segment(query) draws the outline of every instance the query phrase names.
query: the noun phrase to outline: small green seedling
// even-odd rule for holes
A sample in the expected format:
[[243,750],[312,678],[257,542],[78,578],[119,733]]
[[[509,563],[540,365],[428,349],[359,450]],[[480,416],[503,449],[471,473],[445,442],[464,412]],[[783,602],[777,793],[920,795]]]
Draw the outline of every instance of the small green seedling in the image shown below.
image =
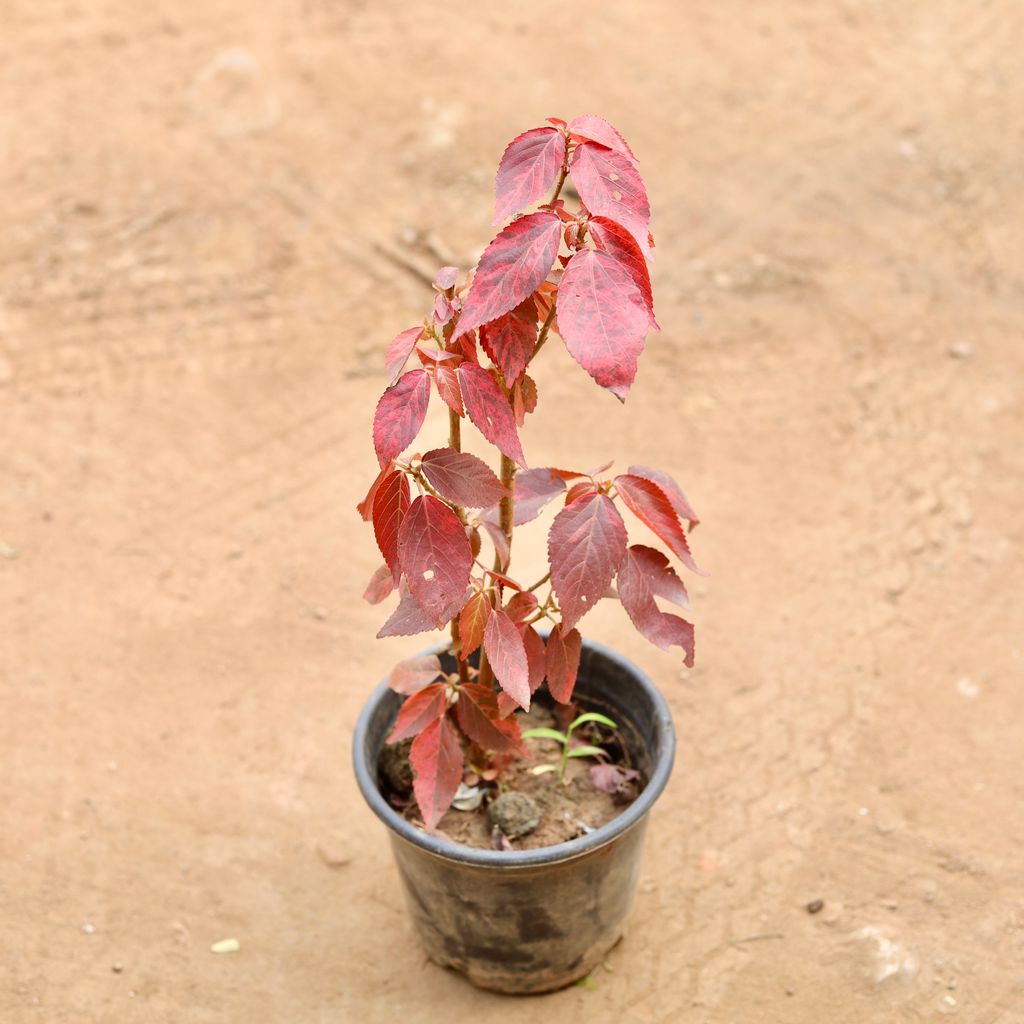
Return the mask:
[[523,738],[551,739],[562,744],[562,754],[559,762],[541,764],[530,770],[537,775],[552,771],[558,771],[560,781],[564,783],[568,759],[574,757],[600,757],[607,756],[607,752],[601,748],[593,745],[583,744],[572,747],[571,741],[574,730],[580,726],[590,722],[594,722],[616,730],[618,725],[610,718],[595,712],[587,712],[577,717],[569,726],[565,733],[551,728],[535,728],[522,731]]

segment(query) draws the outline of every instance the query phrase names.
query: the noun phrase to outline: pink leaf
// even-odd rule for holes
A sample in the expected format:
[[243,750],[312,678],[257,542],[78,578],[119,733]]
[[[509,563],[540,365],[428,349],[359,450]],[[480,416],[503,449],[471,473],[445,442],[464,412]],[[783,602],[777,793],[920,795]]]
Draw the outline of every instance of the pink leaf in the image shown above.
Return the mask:
[[535,692],[543,682],[546,674],[546,650],[544,641],[532,625],[520,628],[528,661],[529,684],[531,693]]
[[691,531],[700,522],[699,518],[674,479],[668,474],[662,471],[639,465],[628,466],[628,473],[645,478],[652,481],[659,486],[668,498],[680,519],[688,520]]
[[433,283],[436,288],[443,291],[453,287],[458,279],[459,273],[459,269],[454,266],[443,266],[438,271]]
[[538,336],[536,308],[530,296],[516,308],[480,328],[480,343],[494,364],[500,369],[507,384],[511,385],[524,370],[533,352]]
[[512,620],[518,624],[522,623],[537,611],[539,602],[535,594],[526,590],[513,595],[506,606],[506,610]]
[[380,465],[384,465],[402,452],[415,438],[425,418],[430,396],[430,378],[424,369],[415,369],[406,373],[393,385],[386,390],[377,405],[373,425],[373,438]]
[[416,498],[402,521],[399,533],[399,557],[411,591],[416,601],[438,628],[450,619],[452,604],[460,607],[468,584],[473,559],[470,542],[463,525],[453,511],[441,501],[428,494]]
[[457,368],[467,414],[486,439],[496,446],[502,453],[522,467],[527,468],[519,439],[511,407],[507,398],[490,373],[475,364],[464,362]]
[[412,743],[409,758],[414,774],[414,796],[428,828],[434,828],[452,802],[462,780],[464,762],[461,748],[456,733],[445,717],[437,719],[421,732]]
[[496,475],[479,457],[467,452],[457,452],[450,448],[440,448],[426,453],[422,459],[422,469],[430,484],[446,499],[457,505],[470,508],[483,508],[498,502],[508,492]]
[[372,605],[378,604],[390,595],[394,589],[395,583],[390,567],[386,563],[377,569],[371,578],[363,594],[363,599]]
[[491,540],[500,563],[503,568],[508,566],[510,559],[510,547],[509,540],[501,528],[496,515],[493,519],[485,517],[489,515],[489,511],[480,516],[480,525],[484,527]]
[[489,617],[485,631],[484,648],[497,680],[502,689],[525,710],[529,710],[530,702],[529,673],[527,656],[523,641],[515,624],[505,611],[496,608]]
[[554,263],[561,237],[561,222],[555,213],[540,211],[515,220],[498,234],[481,256],[454,335],[453,339],[512,310],[530,296],[546,278]]
[[378,488],[373,500],[373,527],[378,546],[392,572],[394,581],[397,586],[402,571],[399,560],[398,540],[400,526],[410,506],[410,488],[405,473],[396,470],[386,478]]
[[646,478],[630,474],[624,474],[615,478],[615,486],[619,495],[630,510],[667,544],[674,554],[689,568],[700,575],[707,575],[693,560],[685,534],[670,500],[664,491],[654,482]]
[[437,655],[431,654],[406,659],[395,665],[389,677],[388,684],[391,689],[401,694],[410,695],[435,681],[441,673],[441,664]]
[[553,628],[548,638],[546,653],[546,672],[549,691],[554,699],[561,704],[567,704],[571,699],[578,673],[581,655],[582,639],[578,630],[573,629],[563,632],[564,624]]
[[603,791],[629,800],[634,799],[636,795],[629,783],[640,778],[640,772],[635,769],[631,769],[618,765],[602,763],[590,766],[588,773],[594,786]]
[[659,330],[654,312],[652,288],[646,259],[633,237],[619,224],[604,217],[594,217],[588,223],[588,230],[598,248],[606,252],[623,264],[639,290],[649,314],[651,325],[655,330]]
[[590,140],[617,151],[636,163],[637,159],[621,134],[605,119],[595,115],[583,115],[573,119],[567,127],[570,133],[581,138]]
[[548,552],[553,587],[561,609],[563,629],[571,629],[588,610],[604,595],[622,559],[626,546],[626,529],[614,504],[605,494],[591,494],[564,507],[555,518],[548,535]]
[[461,417],[464,413],[461,391],[456,367],[449,361],[437,362],[434,371],[436,387],[441,398],[449,408]]
[[[514,485],[514,525],[519,526],[531,521],[539,515],[543,507],[566,490],[565,481],[550,468],[537,468],[516,474]],[[499,510],[496,506],[485,511],[481,516],[482,521],[498,521]]]
[[487,622],[493,607],[490,596],[482,592],[475,592],[462,608],[460,615],[460,638],[461,644],[460,657],[463,661],[482,644]]
[[400,600],[397,607],[375,636],[382,638],[394,636],[408,636],[437,629],[435,624],[420,607],[408,589],[404,585],[400,591]]
[[570,167],[570,174],[584,205],[593,216],[606,217],[624,226],[633,237],[644,254],[649,255],[650,245],[649,238],[650,206],[641,176],[629,158],[613,149],[591,142],[583,142],[576,147]]
[[393,383],[398,376],[423,333],[422,325],[404,331],[397,335],[389,344],[385,360],[386,372],[389,383]]
[[521,741],[521,727],[515,718],[502,719],[498,705],[498,696],[491,686],[477,683],[470,683],[461,687],[456,705],[456,713],[459,724],[470,739],[485,750],[501,753],[527,753]]
[[643,572],[653,594],[670,601],[683,608],[690,608],[690,603],[685,586],[669,563],[667,557],[658,550],[642,545],[634,544],[629,548],[638,569]]
[[400,710],[391,733],[385,742],[392,744],[416,735],[444,714],[447,706],[446,695],[446,687],[440,683],[435,683],[419,689],[406,699]]
[[637,630],[647,639],[663,650],[669,650],[672,645],[679,646],[685,651],[685,664],[692,667],[694,659],[694,627],[680,617],[661,611],[657,608],[647,574],[631,547],[624,555],[617,578],[618,593],[622,604]]
[[564,163],[566,148],[565,136],[554,128],[536,128],[521,134],[508,145],[499,164],[495,185],[496,205],[494,224],[498,224],[544,195],[553,185]]
[[593,250],[581,250],[574,255],[568,264],[559,289],[557,307],[564,342],[571,355],[598,383],[624,400],[636,375],[638,358],[643,350],[650,319],[643,297],[627,269],[615,258],[604,252]]

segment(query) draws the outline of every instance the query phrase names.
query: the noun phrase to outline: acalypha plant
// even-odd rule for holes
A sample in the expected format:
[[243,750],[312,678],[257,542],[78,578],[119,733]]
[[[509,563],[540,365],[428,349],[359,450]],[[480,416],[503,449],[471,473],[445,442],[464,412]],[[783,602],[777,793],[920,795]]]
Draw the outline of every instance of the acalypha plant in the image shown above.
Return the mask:
[[[680,562],[696,573],[683,523],[692,530],[699,520],[676,482],[663,472],[638,465],[612,476],[607,465],[586,472],[553,467],[528,468],[517,430],[537,407],[538,393],[529,368],[553,333],[596,383],[624,401],[634,380],[647,332],[657,329],[647,260],[651,254],[650,207],[635,155],[619,132],[601,117],[586,115],[526,131],[508,144],[497,170],[495,224],[516,215],[489,244],[471,275],[460,284],[457,267],[444,267],[436,274],[433,310],[423,323],[398,334],[387,348],[386,370],[390,383],[376,407],[372,437],[381,470],[358,511],[372,526],[385,563],[373,576],[365,596],[377,604],[397,588],[400,600],[377,637],[412,635],[449,625],[456,671],[445,677],[437,655],[404,660],[391,672],[390,686],[406,697],[387,742],[413,738],[410,751],[415,797],[427,828],[434,828],[458,791],[466,763],[497,765],[525,752],[515,709],[529,709],[532,696],[545,680],[553,700],[565,705],[572,697],[581,655],[580,619],[602,598],[618,599],[639,633],[664,650],[678,645],[688,666],[694,661],[694,629],[690,623],[657,607],[656,596],[688,608],[688,593],[665,553],[644,544],[629,544],[620,505],[649,527]],[[533,520],[555,499],[564,502],[549,528],[547,570],[536,582],[524,584],[510,562],[514,529]],[[420,431],[433,390],[449,410],[448,445],[405,456]],[[499,473],[461,446],[466,418],[500,454]],[[569,177],[581,201],[574,211],[560,197]],[[546,643],[535,627],[542,619],[551,624]],[[490,540],[491,558],[481,556],[482,533]],[[533,213],[517,214],[544,199]]]

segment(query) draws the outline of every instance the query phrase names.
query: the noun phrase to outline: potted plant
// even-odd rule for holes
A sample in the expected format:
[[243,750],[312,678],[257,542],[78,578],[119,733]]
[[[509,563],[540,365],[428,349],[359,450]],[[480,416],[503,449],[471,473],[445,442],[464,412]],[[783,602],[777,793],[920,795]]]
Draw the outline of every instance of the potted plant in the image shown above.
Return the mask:
[[[398,590],[398,603],[377,636],[407,636],[447,627],[451,638],[428,653],[402,661],[372,695],[357,724],[353,761],[363,796],[387,826],[417,930],[433,960],[463,971],[478,985],[507,992],[538,992],[560,987],[590,971],[618,939],[635,890],[645,819],[669,777],[675,747],[671,719],[663,699],[643,673],[618,655],[581,637],[578,622],[602,598],[618,600],[639,632],[662,649],[678,646],[693,665],[693,625],[657,606],[657,597],[687,608],[687,590],[662,550],[628,540],[624,511],[649,528],[677,560],[696,573],[686,534],[699,521],[681,490],[667,474],[638,465],[625,471],[529,468],[517,432],[539,401],[530,366],[554,334],[598,385],[625,401],[649,330],[657,330],[648,268],[650,208],[635,156],[619,132],[601,117],[589,115],[529,130],[510,142],[497,168],[495,224],[514,217],[494,238],[465,282],[453,266],[438,271],[431,315],[396,336],[386,350],[388,385],[375,410],[372,438],[381,470],[358,510],[371,525],[385,563],[373,576],[365,596],[374,604]],[[513,534],[553,501],[561,504],[548,533],[548,564],[533,583],[512,559]],[[448,443],[411,454],[434,391],[448,410]],[[498,473],[461,445],[467,422],[500,454]],[[572,801],[589,799],[590,789],[606,800],[604,820],[587,820]],[[561,196],[570,178],[580,202],[571,210]],[[538,840],[537,824],[546,812],[556,830]]]

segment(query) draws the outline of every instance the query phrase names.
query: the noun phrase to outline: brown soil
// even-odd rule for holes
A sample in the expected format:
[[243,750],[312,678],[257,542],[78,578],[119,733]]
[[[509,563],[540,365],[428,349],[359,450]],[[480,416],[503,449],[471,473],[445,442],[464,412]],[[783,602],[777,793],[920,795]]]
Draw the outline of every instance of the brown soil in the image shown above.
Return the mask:
[[[596,763],[593,759],[576,758],[568,760],[564,783],[555,771],[537,775],[532,770],[535,766],[559,761],[561,746],[553,740],[530,738],[523,741],[531,757],[515,762],[502,772],[499,785],[492,790],[493,795],[508,791],[525,793],[537,802],[543,813],[538,827],[525,836],[508,839],[511,849],[534,849],[572,840],[611,821],[625,808],[610,795],[595,787],[590,780],[589,767]],[[449,810],[438,824],[439,831],[455,842],[481,849],[493,849],[491,825],[488,818],[489,797],[476,811]],[[540,703],[534,703],[529,713],[516,713],[524,729],[556,726],[554,715]],[[576,735],[598,745],[606,744],[611,754],[616,751],[607,734],[584,735],[582,726]],[[621,756],[611,756],[608,763],[622,763]]]
[[[656,464],[677,476],[704,519],[692,541],[711,578],[693,583],[699,641],[694,671],[642,642],[612,603],[585,617],[587,636],[619,649],[655,678],[675,712],[680,742],[676,773],[653,813],[632,926],[588,985],[543,998],[543,1015],[648,1024],[885,1024],[944,1020],[1005,1024],[1024,1020],[1024,686],[1024,363],[1023,10],[1019,0],[719,0],[489,4],[344,0],[5,1],[0,12],[0,366],[0,1018],[5,1024],[383,1021],[504,1024],[525,1006],[483,993],[424,961],[410,926],[384,828],[361,802],[349,765],[349,736],[371,686],[422,641],[372,642],[383,615],[359,599],[379,556],[352,505],[376,470],[368,435],[387,340],[421,317],[439,260],[468,265],[489,239],[494,162],[509,138],[551,115],[598,111],[619,125],[640,157],[654,208],[657,319],[627,406],[601,394],[554,343],[537,377],[541,404],[522,437],[531,464]],[[544,523],[516,537],[517,564],[540,564]],[[444,438],[443,409],[433,407],[425,436]],[[214,955],[210,944],[231,936],[241,950]]]

